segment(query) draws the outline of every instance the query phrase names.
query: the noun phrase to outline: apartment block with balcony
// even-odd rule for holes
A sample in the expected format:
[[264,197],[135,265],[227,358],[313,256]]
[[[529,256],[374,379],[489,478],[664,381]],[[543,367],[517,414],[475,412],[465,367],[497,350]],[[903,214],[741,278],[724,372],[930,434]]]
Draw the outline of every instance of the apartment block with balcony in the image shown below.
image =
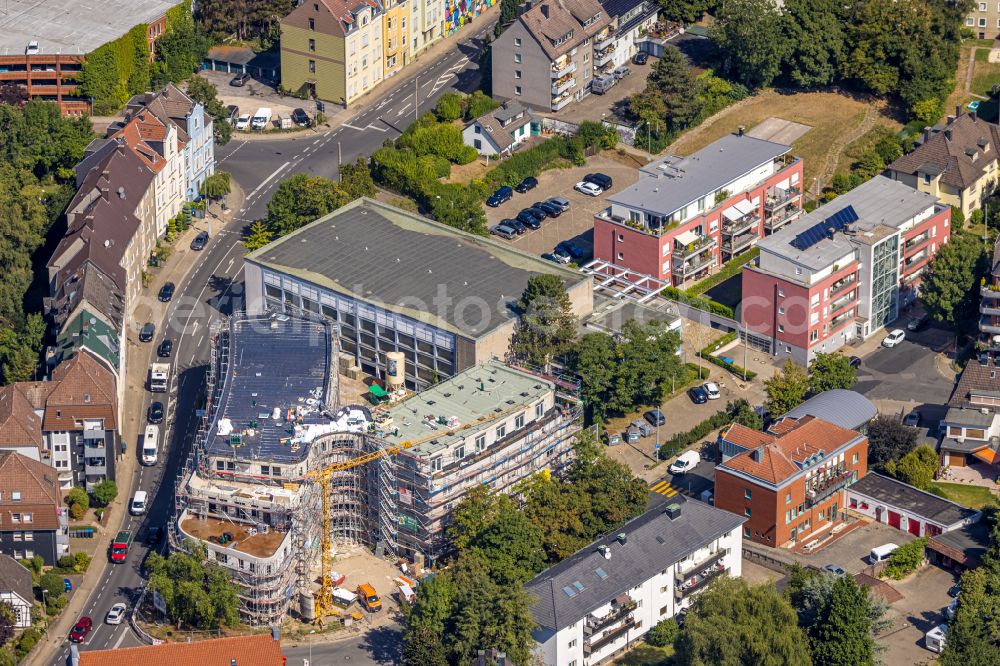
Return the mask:
[[531,610],[538,625],[533,633],[536,659],[549,666],[561,666],[605,663],[641,639],[653,626],[689,607],[696,594],[719,576],[741,576],[742,549],[741,527],[747,519],[695,500],[683,503],[657,506],[543,572],[524,585],[535,601]]
[[1000,239],[994,246],[990,273],[985,279],[980,288],[979,327],[979,348],[983,351],[995,355],[1000,354]]
[[752,248],[761,238],[783,226],[800,214],[802,161],[789,155],[790,146],[751,137],[741,132],[721,138],[688,157],[666,156],[641,168],[638,183],[606,198],[610,205],[594,217],[594,258],[664,281],[667,285],[682,286],[705,277],[727,260]]
[[385,11],[383,18],[383,38],[384,58],[383,73],[385,79],[399,72],[410,60],[408,25],[411,21],[409,9],[411,2],[407,0],[382,0]]
[[843,490],[867,473],[868,440],[864,435],[812,416],[783,419],[780,427],[768,432],[759,432],[736,423],[720,433],[719,444],[723,460],[715,469],[714,506],[745,518],[742,538],[778,548],[792,542],[808,542],[833,527],[840,511],[845,507]]
[[[610,73],[617,67],[628,64],[635,54],[643,50],[642,43],[643,37],[656,23],[661,5],[651,0],[602,0],[601,4],[606,12],[612,19],[612,24],[606,32],[595,40],[595,76],[602,76]],[[610,46],[610,59],[608,50]]]
[[951,208],[930,194],[918,191],[879,175],[759,242],[760,257],[743,270],[741,323],[749,343],[776,356],[790,358],[806,366],[817,353],[830,353],[856,338],[869,338],[897,319],[901,308],[917,297],[922,276],[937,250],[949,241]]
[[[522,13],[493,44],[492,70],[493,96],[501,100],[513,100],[542,112],[558,111],[588,94],[594,74],[598,52],[608,57],[614,45],[610,30],[611,20],[597,0],[544,0]],[[597,51],[598,43],[605,50]]]
[[302,92],[346,107],[379,84],[384,79],[383,18],[386,12],[379,0],[306,0],[281,20],[281,77],[283,86],[297,93]]
[[60,490],[51,468],[45,464],[8,450],[0,450],[0,553],[18,560],[30,559],[37,555],[41,556],[46,566],[56,566],[59,558],[69,553],[68,522],[67,510],[62,504]]

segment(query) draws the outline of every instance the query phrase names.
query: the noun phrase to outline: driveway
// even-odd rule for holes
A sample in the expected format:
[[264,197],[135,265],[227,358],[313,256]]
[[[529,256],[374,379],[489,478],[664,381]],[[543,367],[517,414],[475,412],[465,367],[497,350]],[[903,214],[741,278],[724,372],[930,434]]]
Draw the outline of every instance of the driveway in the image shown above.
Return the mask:
[[858,573],[868,566],[867,557],[873,548],[888,543],[903,544],[915,539],[912,535],[880,523],[874,522],[853,530],[834,540],[830,544],[808,554],[796,554],[796,558],[806,563],[819,567],[829,564],[839,565],[849,573],[854,574]]
[[954,373],[942,373],[938,355],[952,343],[952,334],[941,329],[931,328],[918,334],[908,333],[905,341],[890,349],[881,347],[865,357],[858,373],[858,383],[854,389],[873,400],[908,401],[917,404],[943,405],[949,400],[955,381]]
[[929,629],[946,621],[944,610],[951,601],[946,591],[958,580],[953,574],[933,565],[927,565],[905,581],[888,581],[904,597],[891,606],[887,614],[893,621],[892,626],[876,640],[887,648],[883,658],[886,664],[928,664],[933,662],[935,654],[924,647],[924,635]]

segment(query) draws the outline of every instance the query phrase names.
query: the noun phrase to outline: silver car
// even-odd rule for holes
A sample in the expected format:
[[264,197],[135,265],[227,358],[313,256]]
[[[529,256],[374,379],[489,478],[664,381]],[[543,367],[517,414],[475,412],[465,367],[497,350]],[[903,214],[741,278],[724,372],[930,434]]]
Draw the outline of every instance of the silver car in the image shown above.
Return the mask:
[[516,230],[506,225],[500,224],[490,227],[490,233],[506,239],[511,239],[517,236]]

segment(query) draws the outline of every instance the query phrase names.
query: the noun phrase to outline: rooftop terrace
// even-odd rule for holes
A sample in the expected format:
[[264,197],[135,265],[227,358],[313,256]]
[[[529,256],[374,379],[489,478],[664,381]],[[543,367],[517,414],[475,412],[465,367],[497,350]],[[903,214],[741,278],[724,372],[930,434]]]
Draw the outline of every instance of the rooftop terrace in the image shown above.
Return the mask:
[[[190,537],[210,542],[218,546],[223,545],[233,550],[259,558],[269,558],[278,550],[288,533],[271,530],[266,533],[259,532],[253,527],[213,518],[201,518],[192,516],[185,512],[180,521],[180,529]],[[232,540],[220,545],[220,538],[225,534],[231,535]]]

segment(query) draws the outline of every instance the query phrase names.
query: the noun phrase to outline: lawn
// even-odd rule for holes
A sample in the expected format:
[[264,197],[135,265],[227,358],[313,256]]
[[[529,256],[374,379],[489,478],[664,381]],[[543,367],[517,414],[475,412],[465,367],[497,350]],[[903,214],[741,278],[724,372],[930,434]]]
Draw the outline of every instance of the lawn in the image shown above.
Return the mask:
[[939,482],[932,482],[932,488],[937,490],[946,498],[961,505],[975,509],[980,509],[989,505],[998,505],[997,495],[988,488],[969,484]]
[[976,51],[973,76],[970,89],[972,93],[984,96],[989,96],[991,88],[996,84],[1000,83],[1000,63],[989,63],[989,56],[990,50],[985,48],[980,48]]
[[[864,121],[868,104],[847,95],[828,92],[813,92],[782,94],[772,91],[765,91],[732,106],[718,114],[712,122],[706,122],[682,135],[671,147],[671,152],[686,155],[743,126],[749,130],[767,118],[773,116],[808,125],[812,128],[793,143],[792,153],[804,159],[804,180],[808,188],[830,160],[835,164],[845,143]],[[875,122],[898,131],[902,124],[890,117],[878,112]]]
[[622,666],[671,666],[673,663],[673,647],[658,648],[645,643],[640,643],[638,646],[631,650],[625,655],[614,662],[614,664]]

